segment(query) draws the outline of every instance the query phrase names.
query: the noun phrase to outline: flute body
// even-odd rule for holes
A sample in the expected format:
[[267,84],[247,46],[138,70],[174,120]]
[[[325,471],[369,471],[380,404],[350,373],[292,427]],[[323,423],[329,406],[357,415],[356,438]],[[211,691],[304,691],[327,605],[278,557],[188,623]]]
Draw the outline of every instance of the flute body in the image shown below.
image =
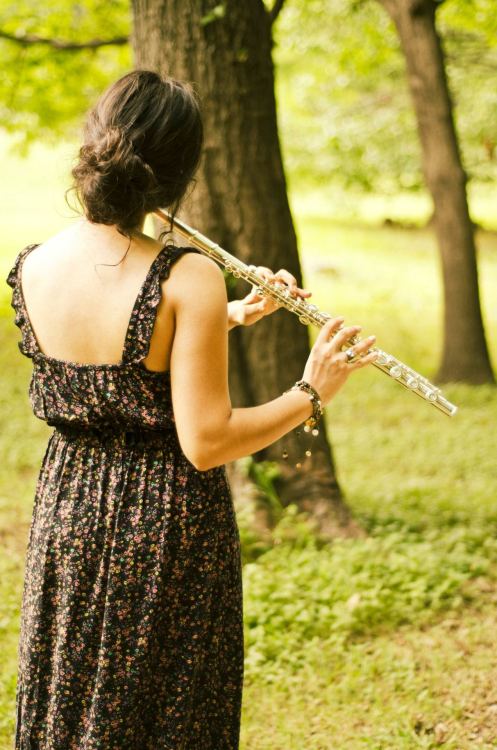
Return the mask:
[[[320,311],[316,305],[308,303],[300,297],[293,297],[285,284],[268,283],[255,272],[255,266],[247,265],[202,234],[175,217],[172,222],[174,229],[203,253],[221,265],[234,276],[242,278],[257,287],[259,295],[270,297],[291,312],[297,315],[300,322],[306,325],[311,324],[320,328],[332,317],[329,313]],[[443,397],[441,390],[424,377],[390,354],[375,346],[368,350],[377,352],[378,356],[372,365],[390,377],[408,390],[422,398],[448,416],[455,416],[458,407]],[[160,209],[153,213],[164,222],[171,221],[171,215]],[[347,342],[347,347],[360,341],[360,337],[355,336]]]

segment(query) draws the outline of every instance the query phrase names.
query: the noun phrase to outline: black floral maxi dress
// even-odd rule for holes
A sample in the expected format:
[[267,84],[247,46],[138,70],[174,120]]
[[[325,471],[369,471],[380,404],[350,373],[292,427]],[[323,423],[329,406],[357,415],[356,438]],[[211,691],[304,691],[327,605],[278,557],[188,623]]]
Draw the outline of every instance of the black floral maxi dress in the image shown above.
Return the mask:
[[161,281],[167,277],[172,263],[189,248],[163,247],[149,269],[129,319],[121,364],[87,365],[58,360],[41,353],[30,323],[21,287],[22,261],[37,244],[23,248],[7,278],[22,338],[18,347],[34,364],[28,395],[35,415],[53,426],[37,481],[27,554],[22,606],[17,695],[15,750],[230,750],[238,748],[243,674],[242,587],[239,532],[224,465],[200,472],[186,458],[179,445],[172,410],[169,373],[153,373],[144,367],[161,293]]

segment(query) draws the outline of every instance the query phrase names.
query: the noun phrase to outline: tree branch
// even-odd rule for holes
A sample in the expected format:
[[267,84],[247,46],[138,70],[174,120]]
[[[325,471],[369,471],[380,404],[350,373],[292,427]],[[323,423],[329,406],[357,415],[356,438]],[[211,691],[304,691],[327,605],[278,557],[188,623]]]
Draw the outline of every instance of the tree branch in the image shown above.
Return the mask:
[[275,22],[284,4],[285,0],[275,0],[273,6],[269,12],[269,18],[271,26]]
[[99,39],[95,39],[84,42],[73,42],[50,38],[43,37],[33,34],[22,34],[10,33],[0,29],[0,37],[17,43],[24,46],[35,44],[44,44],[58,50],[69,51],[74,51],[86,49],[96,49],[105,46],[115,46],[124,45],[129,42],[129,38],[125,36],[112,38],[107,40]]

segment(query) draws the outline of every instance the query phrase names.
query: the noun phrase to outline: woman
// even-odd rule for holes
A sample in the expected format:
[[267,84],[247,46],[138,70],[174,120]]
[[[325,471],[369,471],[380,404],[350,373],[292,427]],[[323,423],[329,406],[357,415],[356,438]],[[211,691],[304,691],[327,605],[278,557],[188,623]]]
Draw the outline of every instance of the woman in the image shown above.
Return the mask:
[[[16,750],[231,750],[238,747],[243,673],[242,588],[239,536],[224,463],[260,450],[319,412],[317,397],[326,405],[352,372],[372,362],[371,337],[345,354],[340,351],[358,327],[339,329],[343,319],[330,320],[319,333],[299,385],[270,402],[251,408],[231,408],[227,372],[228,329],[237,324],[251,324],[276,308],[253,291],[243,300],[228,304],[222,271],[213,261],[192,249],[162,244],[141,232],[146,214],[162,206],[176,212],[196,172],[202,148],[202,124],[198,104],[189,86],[148,71],[133,71],[108,88],[89,115],[78,162],[72,173],[85,216],[46,242],[22,249],[8,277],[21,338],[20,350],[34,362],[29,396],[35,415],[53,426],[37,483],[27,555],[19,648]],[[268,278],[286,282],[294,295],[307,296],[289,273],[257,269]]]

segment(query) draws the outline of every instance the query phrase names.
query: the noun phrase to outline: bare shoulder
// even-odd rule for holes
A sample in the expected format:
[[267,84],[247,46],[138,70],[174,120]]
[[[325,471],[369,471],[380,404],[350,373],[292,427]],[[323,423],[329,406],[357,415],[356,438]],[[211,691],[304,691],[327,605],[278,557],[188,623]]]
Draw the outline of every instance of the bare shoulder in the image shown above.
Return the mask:
[[223,272],[216,262],[203,254],[191,252],[184,252],[172,266],[169,278],[162,283],[167,284],[168,295],[184,299],[186,290],[190,299],[201,292],[202,296],[206,293],[226,296],[226,290]]
[[39,258],[41,254],[47,255],[51,252],[55,252],[62,248],[65,248],[68,242],[70,242],[74,235],[75,231],[74,225],[70,223],[70,225],[60,230],[60,231],[41,242],[35,250]]
[[31,252],[28,253],[23,262],[23,276],[27,279],[33,276],[38,277],[38,274],[51,270],[52,266],[58,266],[61,260],[64,261],[66,253],[63,252],[64,244],[67,240],[69,233],[66,229],[40,243],[35,243],[36,245]]
[[223,278],[223,274],[220,268],[216,262],[202,253],[196,252],[184,252],[173,266],[171,273],[177,275],[192,273],[196,275],[208,274],[212,278]]

